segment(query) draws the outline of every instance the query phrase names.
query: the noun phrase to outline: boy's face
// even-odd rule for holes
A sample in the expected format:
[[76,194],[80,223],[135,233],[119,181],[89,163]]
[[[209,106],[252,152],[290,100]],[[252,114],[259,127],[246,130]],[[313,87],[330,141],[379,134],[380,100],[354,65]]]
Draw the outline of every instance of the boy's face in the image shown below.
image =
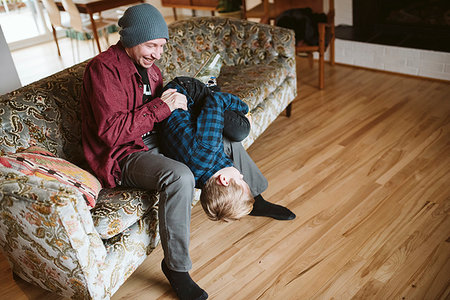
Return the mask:
[[125,48],[126,51],[129,57],[134,60],[134,62],[145,68],[150,68],[156,60],[159,60],[164,50],[164,47],[167,42],[165,38],[161,38],[157,39],[154,39],[130,48]]
[[230,181],[230,179],[234,179],[237,184],[241,186],[246,192],[250,190],[248,184],[244,181],[243,176],[240,172],[239,170],[234,167],[227,167],[222,169],[221,168],[218,178],[218,183],[224,186],[228,186]]

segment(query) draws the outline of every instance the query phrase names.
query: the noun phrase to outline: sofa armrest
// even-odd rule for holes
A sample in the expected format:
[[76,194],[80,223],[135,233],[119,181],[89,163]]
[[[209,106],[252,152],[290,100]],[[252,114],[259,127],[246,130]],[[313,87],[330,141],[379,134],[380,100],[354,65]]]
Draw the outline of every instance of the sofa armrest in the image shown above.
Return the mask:
[[292,30],[244,20],[218,17],[197,17],[175,22],[169,25],[169,33],[171,38],[167,44],[165,53],[157,64],[161,68],[165,83],[177,76],[194,76],[204,62],[211,56],[217,53],[221,54],[224,65],[232,66],[237,65],[249,65],[268,64],[283,61],[293,70],[292,74],[295,74],[295,36]]
[[88,208],[82,194],[69,186],[62,183],[31,175],[26,175],[13,169],[0,166],[0,245],[11,265],[14,272],[27,281],[32,282],[58,294],[73,298],[104,298],[105,289],[99,287],[101,275],[100,268],[106,257],[106,250],[99,236],[95,230]]

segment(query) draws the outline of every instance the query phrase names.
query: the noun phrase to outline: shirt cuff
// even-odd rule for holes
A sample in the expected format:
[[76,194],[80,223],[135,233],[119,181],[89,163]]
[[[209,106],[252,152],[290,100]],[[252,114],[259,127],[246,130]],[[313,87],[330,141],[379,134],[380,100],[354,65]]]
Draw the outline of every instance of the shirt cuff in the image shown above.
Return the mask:
[[171,112],[169,106],[159,98],[155,98],[147,104],[147,108],[152,112],[156,118],[156,122],[160,122],[170,116]]

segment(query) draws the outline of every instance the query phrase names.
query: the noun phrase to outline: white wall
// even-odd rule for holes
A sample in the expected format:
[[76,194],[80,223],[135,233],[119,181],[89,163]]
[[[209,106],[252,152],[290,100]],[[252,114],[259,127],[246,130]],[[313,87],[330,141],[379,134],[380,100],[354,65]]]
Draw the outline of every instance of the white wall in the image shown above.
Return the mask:
[[335,13],[336,11],[335,20],[335,24],[338,25],[342,24],[347,25],[353,25],[352,0],[335,0]]
[[0,25],[0,66],[1,64],[0,71],[0,95],[2,95],[21,87],[21,83],[18,76],[9,48]]

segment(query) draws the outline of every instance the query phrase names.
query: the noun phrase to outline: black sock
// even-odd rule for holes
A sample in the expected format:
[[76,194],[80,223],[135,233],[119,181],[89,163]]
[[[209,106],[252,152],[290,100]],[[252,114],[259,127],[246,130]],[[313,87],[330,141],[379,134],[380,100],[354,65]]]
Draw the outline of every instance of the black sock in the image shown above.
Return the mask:
[[254,197],[255,201],[253,208],[249,215],[256,216],[260,216],[271,217],[278,220],[293,220],[296,216],[295,214],[285,207],[268,202],[260,195]]
[[195,283],[190,276],[188,272],[177,272],[169,269],[163,259],[161,266],[163,272],[169,281],[173,289],[176,293],[180,300],[204,300],[208,298],[208,294]]

